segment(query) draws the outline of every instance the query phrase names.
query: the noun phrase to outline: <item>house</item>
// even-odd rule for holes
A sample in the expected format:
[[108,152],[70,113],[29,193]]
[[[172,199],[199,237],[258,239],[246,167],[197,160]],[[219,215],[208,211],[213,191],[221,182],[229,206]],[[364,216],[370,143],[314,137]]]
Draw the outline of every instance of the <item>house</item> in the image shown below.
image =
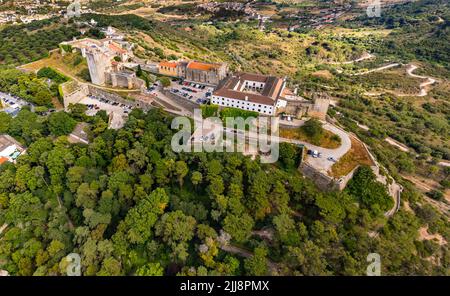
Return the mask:
[[245,73],[238,73],[227,78],[219,85],[218,89],[213,92],[211,102],[213,104],[226,107],[231,107],[258,112],[264,115],[275,115],[277,107],[285,106],[286,102],[281,96],[281,94],[285,87],[285,79],[280,78],[273,76]]
[[169,61],[171,62],[160,62],[158,65],[158,73],[164,75],[168,76],[179,77],[177,69],[178,63],[173,61]]
[[0,165],[1,165],[6,162],[11,162],[15,163],[16,159],[26,151],[24,147],[18,142],[15,139],[8,135],[2,134],[4,135],[0,135]]

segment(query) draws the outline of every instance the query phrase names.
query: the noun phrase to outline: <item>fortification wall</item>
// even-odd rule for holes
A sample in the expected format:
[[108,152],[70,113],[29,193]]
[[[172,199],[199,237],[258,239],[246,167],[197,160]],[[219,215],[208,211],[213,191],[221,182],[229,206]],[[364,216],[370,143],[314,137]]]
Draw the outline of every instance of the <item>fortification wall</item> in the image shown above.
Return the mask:
[[321,190],[328,191],[338,190],[341,191],[345,188],[347,184],[352,178],[354,174],[359,167],[358,165],[348,174],[337,179],[333,177],[327,175],[317,170],[309,164],[305,162],[302,162],[299,167],[300,172],[306,177],[312,180]]
[[172,99],[180,105],[184,107],[188,110],[192,112],[195,110],[193,109],[199,109],[200,107],[200,105],[188,100],[185,98],[181,98],[181,97],[171,93],[170,91],[166,90],[162,90],[162,93],[168,97]]
[[89,94],[93,95],[97,97],[106,99],[117,103],[130,105],[135,108],[140,108],[146,111],[153,107],[149,103],[139,100],[128,100],[119,95],[115,93],[105,91],[101,89],[91,85],[88,86],[89,90]]
[[74,81],[70,81],[61,85],[62,90],[63,94],[63,101],[65,110],[67,111],[70,104],[74,104],[78,103],[89,94],[89,90],[87,86],[83,84],[79,84]]

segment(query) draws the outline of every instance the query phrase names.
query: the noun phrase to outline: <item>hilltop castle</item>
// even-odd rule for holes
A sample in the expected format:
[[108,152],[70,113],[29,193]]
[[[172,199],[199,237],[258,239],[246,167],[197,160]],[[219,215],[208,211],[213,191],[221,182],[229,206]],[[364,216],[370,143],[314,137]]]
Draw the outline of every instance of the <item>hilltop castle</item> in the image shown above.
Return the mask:
[[146,85],[142,79],[137,78],[134,71],[127,70],[125,65],[131,57],[131,50],[132,46],[126,42],[109,38],[98,40],[87,38],[78,40],[74,40],[69,42],[62,42],[60,46],[63,56],[68,51],[79,51],[82,56],[86,58],[92,83],[101,86],[110,85],[114,87],[118,87],[131,89],[142,88]]

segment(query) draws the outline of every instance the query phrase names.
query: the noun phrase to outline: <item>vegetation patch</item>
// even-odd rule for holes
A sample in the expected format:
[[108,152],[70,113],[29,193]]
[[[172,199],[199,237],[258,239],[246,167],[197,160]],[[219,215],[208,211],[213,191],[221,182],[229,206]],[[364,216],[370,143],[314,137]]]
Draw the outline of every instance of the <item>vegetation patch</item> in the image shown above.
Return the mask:
[[290,139],[302,141],[310,143],[320,147],[332,149],[338,148],[341,144],[341,140],[339,136],[323,128],[319,120],[311,119],[302,126],[298,128],[280,128],[279,133],[280,137]]
[[374,164],[362,143],[351,136],[351,147],[349,151],[343,156],[332,166],[331,171],[331,175],[334,177],[338,177],[345,176],[358,166],[361,165],[365,165],[370,166],[374,165]]

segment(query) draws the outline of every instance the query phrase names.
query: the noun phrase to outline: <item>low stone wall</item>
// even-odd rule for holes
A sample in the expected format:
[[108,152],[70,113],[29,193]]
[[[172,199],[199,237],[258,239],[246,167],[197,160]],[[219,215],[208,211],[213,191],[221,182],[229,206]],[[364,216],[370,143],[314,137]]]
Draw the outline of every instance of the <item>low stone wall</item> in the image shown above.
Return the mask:
[[68,105],[78,103],[88,95],[92,95],[97,97],[102,98],[115,102],[122,104],[130,105],[134,108],[140,108],[146,111],[153,107],[150,103],[139,100],[128,100],[115,93],[105,91],[92,85],[82,84],[77,84],[79,85],[73,86],[73,90],[69,92],[63,90],[64,106],[67,112]]
[[67,109],[70,104],[74,104],[78,103],[89,94],[89,91],[87,86],[82,84],[79,84],[74,81],[70,81],[65,83],[60,86],[62,90],[63,94],[63,101],[65,110],[67,111]]
[[312,180],[320,189],[325,190],[333,190],[335,186],[334,180],[335,179],[317,170],[309,164],[304,161],[302,161],[299,167],[299,169],[304,176]]
[[91,85],[88,86],[89,92],[89,94],[115,102],[123,104],[130,105],[134,108],[140,108],[146,111],[153,107],[149,103],[141,101],[142,100],[128,100],[115,93],[105,91],[101,89]]
[[312,180],[321,190],[328,191],[338,190],[341,191],[345,188],[347,184],[352,178],[354,174],[359,167],[359,166],[355,167],[350,173],[337,179],[333,177],[327,175],[317,170],[312,166],[306,162],[302,162],[299,167],[300,172],[306,177]]
[[169,90],[164,89],[163,88],[162,93],[173,100],[177,103],[182,106],[193,113],[194,109],[199,109],[200,107],[200,105],[174,94],[169,91]]

